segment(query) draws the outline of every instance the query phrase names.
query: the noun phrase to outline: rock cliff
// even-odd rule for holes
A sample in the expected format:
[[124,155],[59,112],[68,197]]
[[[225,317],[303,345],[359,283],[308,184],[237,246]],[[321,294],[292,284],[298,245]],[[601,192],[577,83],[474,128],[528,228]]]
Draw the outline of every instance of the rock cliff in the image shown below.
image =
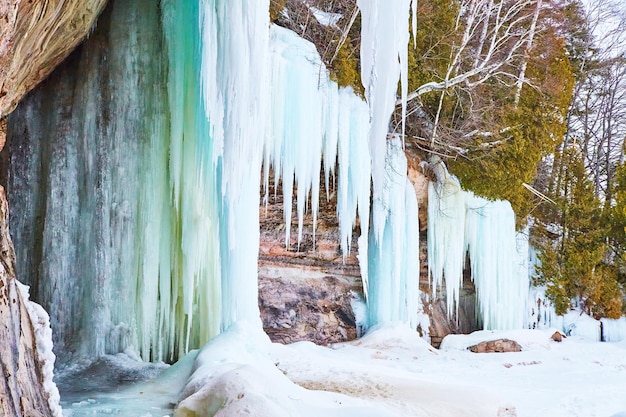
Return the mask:
[[86,37],[107,0],[0,0],[0,119],[12,111],[23,96],[48,76],[53,69],[66,58],[73,49]]

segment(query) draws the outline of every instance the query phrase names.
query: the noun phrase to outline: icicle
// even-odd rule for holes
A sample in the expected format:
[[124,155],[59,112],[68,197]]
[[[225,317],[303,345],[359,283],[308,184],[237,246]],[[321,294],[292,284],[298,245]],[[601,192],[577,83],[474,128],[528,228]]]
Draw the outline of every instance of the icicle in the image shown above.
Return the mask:
[[462,279],[466,256],[469,253],[472,277],[476,287],[478,309],[485,329],[514,329],[526,327],[525,314],[529,292],[528,249],[527,235],[517,233],[515,229],[515,216],[509,203],[505,201],[489,201],[462,190],[457,179],[448,174],[443,164],[436,165],[438,182],[431,182],[429,186],[428,246],[429,256],[429,272],[432,278],[434,296],[445,279],[448,315],[458,314],[459,292],[463,284]]
[[468,193],[465,240],[469,251],[472,275],[475,285],[484,329],[517,329],[525,327],[525,313],[529,290],[528,259],[528,243],[527,236],[515,231],[515,215],[508,201],[489,201]]
[[203,0],[201,4],[202,40],[202,91],[205,109],[214,139],[213,160],[205,159],[203,168],[208,172],[215,170],[221,193],[217,200],[222,202],[219,208],[219,220],[221,241],[222,309],[222,329],[228,328],[235,321],[242,320],[260,323],[258,307],[257,280],[257,262],[259,239],[259,220],[258,216],[260,175],[263,146],[263,134],[269,95],[264,82],[267,63],[269,36],[269,0],[249,2],[239,0],[235,1]]
[[[367,146],[368,122],[368,109],[365,103],[349,89],[339,89],[336,83],[331,80],[314,45],[302,39],[289,30],[276,26],[271,27],[271,82],[272,100],[269,107],[272,115],[268,129],[264,151],[264,182],[267,188],[270,165],[273,169],[275,177],[282,179],[285,223],[286,227],[285,243],[289,247],[291,239],[292,199],[294,187],[297,183],[298,245],[302,240],[302,227],[305,210],[310,194],[310,201],[314,231],[317,217],[322,156],[324,160],[325,184],[329,193],[330,175],[334,174],[335,162],[339,165],[337,196],[337,213],[340,229],[340,243],[344,256],[348,255],[358,212],[362,227],[365,219],[366,233],[369,214],[370,173],[369,168],[370,154]],[[367,248],[359,244],[359,250],[367,254]]]
[[[371,128],[369,141],[372,158],[372,176],[374,200],[378,199],[384,191],[382,191],[385,166],[384,158],[390,119],[395,107],[399,77],[402,82],[402,105],[404,117],[406,105],[406,67],[409,30],[408,25],[408,15],[410,0],[398,0],[391,2],[380,0],[358,0],[357,4],[361,12],[361,77],[370,111]],[[374,206],[372,222],[375,239],[382,240],[385,223],[384,218],[385,214]]]
[[462,284],[462,274],[465,263],[465,254],[466,248],[464,244],[463,232],[465,228],[465,197],[456,178],[450,176],[446,173],[438,183],[430,182],[428,193],[428,258],[429,274],[432,280],[433,297],[442,284],[445,276],[448,316],[451,317],[458,303],[459,291]]
[[401,321],[409,324],[414,328],[417,324],[417,318],[419,303],[419,238],[417,203],[415,192],[407,177],[407,163],[400,138],[395,137],[387,143],[385,174],[383,185],[384,194],[373,202],[373,209],[384,213],[384,230],[382,240],[377,237],[374,230],[370,230],[369,275],[368,308],[369,326],[392,321]]

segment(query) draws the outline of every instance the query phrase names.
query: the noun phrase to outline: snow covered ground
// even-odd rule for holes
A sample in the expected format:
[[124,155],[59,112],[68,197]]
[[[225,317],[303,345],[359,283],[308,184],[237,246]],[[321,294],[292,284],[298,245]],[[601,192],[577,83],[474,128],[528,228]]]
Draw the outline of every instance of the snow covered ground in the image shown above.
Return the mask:
[[[528,330],[501,332],[484,331],[465,336],[454,336],[445,340],[441,350],[433,349],[404,325],[390,325],[375,328],[359,340],[326,348],[303,342],[287,346],[272,344],[263,333],[247,326],[235,325],[231,329],[167,370],[154,381],[141,383],[107,393],[85,393],[83,400],[75,396],[61,400],[67,417],[105,415],[153,417],[210,415],[220,409],[219,416],[327,416],[360,417],[369,416],[398,417],[403,416],[454,417],[471,416],[566,417],[603,417],[626,416],[626,342],[604,343],[587,340],[579,336],[568,337],[559,343],[550,340],[553,331]],[[517,353],[472,353],[465,348],[480,341],[507,338],[520,342],[523,350]],[[172,408],[176,400],[182,400],[176,413]]]

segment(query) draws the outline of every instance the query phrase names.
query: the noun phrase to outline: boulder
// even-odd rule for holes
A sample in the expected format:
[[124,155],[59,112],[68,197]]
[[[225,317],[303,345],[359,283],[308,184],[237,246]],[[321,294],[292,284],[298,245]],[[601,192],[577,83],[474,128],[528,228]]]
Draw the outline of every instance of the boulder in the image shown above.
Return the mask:
[[471,352],[478,353],[493,353],[516,352],[520,352],[522,349],[520,344],[515,341],[508,339],[496,339],[498,340],[484,341],[479,343],[468,348]]
[[566,338],[566,336],[560,332],[558,331],[556,331],[551,337],[552,340],[556,342],[561,342],[563,338]]

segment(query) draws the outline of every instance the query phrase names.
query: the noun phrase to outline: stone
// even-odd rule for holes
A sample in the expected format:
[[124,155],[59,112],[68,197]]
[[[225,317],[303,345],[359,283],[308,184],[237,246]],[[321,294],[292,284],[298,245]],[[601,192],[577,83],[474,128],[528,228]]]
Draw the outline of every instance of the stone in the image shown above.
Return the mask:
[[4,190],[0,185],[0,372],[4,377],[4,384],[0,384],[0,415],[16,417],[52,417],[53,413],[49,404],[49,395],[45,390],[43,384],[42,358],[39,358],[37,349],[35,331],[26,306],[27,300],[23,299],[22,295],[17,286],[17,281],[15,275],[15,256],[8,229],[8,210]]
[[477,344],[469,347],[468,350],[475,353],[496,353],[515,352],[519,352],[522,350],[521,345],[515,341],[508,339],[499,339],[495,340],[489,341],[484,341]]
[[556,331],[551,337],[552,340],[556,342],[562,342],[563,338],[566,338],[566,336],[561,333],[562,332]]
[[259,306],[264,329],[272,341],[285,344],[301,341],[311,341],[320,345],[349,341],[355,339],[357,335],[355,315],[352,309],[352,301],[361,289],[359,280],[337,274],[333,274],[316,267],[280,264],[275,261],[268,265],[267,261],[261,261],[259,272]]
[[47,77],[89,33],[97,17],[106,4],[107,0],[66,0],[60,5],[56,2],[25,0],[0,0],[0,119],[12,111],[22,97]]

